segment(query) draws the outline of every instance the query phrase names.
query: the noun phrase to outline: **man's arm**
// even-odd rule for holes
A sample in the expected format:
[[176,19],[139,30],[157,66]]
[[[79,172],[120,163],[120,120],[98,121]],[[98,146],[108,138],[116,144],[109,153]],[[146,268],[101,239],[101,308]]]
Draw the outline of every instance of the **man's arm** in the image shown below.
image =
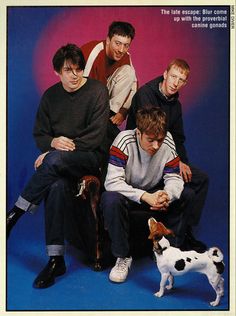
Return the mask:
[[42,99],[41,99],[39,107],[37,112],[33,131],[33,135],[37,146],[43,153],[48,151],[52,149],[51,147],[51,143],[53,139],[53,132],[51,128],[50,119],[47,104],[46,97],[43,95]]
[[[143,190],[135,188],[131,185],[129,185],[126,181],[125,167],[127,162],[128,157],[126,153],[125,153],[117,147],[113,145],[110,150],[110,155],[107,173],[105,183],[105,189],[108,191],[115,191],[125,196],[129,199],[137,203],[141,203],[141,196],[146,192]],[[118,135],[113,144],[118,142],[119,136]]]
[[179,199],[181,194],[183,190],[184,184],[183,180],[179,172],[179,163],[180,161],[178,156],[173,159],[169,160],[165,165],[164,172],[163,170],[164,185],[164,189],[167,193],[170,199],[170,203],[177,199]]
[[185,137],[183,123],[182,111],[180,102],[178,102],[174,108],[172,110],[172,114],[170,120],[169,130],[174,140],[176,146],[176,150],[179,156],[181,161],[185,163],[188,163],[188,159],[186,149],[184,144],[185,140]]

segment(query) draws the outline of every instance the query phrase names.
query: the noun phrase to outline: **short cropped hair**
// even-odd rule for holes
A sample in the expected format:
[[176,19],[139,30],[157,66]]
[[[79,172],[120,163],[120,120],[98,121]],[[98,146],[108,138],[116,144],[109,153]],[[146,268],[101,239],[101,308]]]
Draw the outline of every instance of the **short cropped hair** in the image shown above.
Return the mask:
[[182,70],[182,72],[184,72],[187,77],[188,77],[188,76],[190,72],[190,67],[188,63],[185,60],[177,58],[173,60],[172,60],[167,67],[167,73],[171,68],[173,66]]
[[108,30],[108,37],[111,39],[115,34],[118,35],[126,37],[130,37],[132,41],[135,36],[135,30],[133,26],[130,23],[126,22],[119,21],[115,21],[111,23]]
[[84,70],[85,66],[85,61],[84,56],[80,48],[74,44],[68,44],[58,49],[54,56],[52,61],[54,70],[59,73],[60,73],[65,61],[66,60],[70,61],[73,65],[78,65],[81,70]]
[[167,120],[165,112],[160,108],[152,105],[145,105],[138,110],[136,116],[136,125],[140,132],[142,133],[158,135],[161,134],[166,135],[167,131]]

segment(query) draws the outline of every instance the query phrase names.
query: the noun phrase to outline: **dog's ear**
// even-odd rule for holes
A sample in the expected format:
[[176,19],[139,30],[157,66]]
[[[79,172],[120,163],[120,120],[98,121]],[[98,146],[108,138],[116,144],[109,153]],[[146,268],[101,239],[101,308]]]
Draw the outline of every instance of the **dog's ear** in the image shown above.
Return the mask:
[[148,225],[150,229],[154,226],[152,225],[154,225],[158,222],[155,220],[156,219],[152,217],[148,219]]
[[148,239],[153,239],[154,235],[154,234],[155,233],[151,232],[148,237]]
[[149,217],[148,224],[150,232],[150,236],[149,234],[148,239],[153,239],[153,237],[156,233],[157,229],[157,220],[156,222],[155,218],[151,217],[150,219]]
[[170,229],[166,228],[164,224],[162,222],[158,222],[159,229],[158,227],[158,229],[163,237],[164,236],[170,235],[175,236],[174,232]]

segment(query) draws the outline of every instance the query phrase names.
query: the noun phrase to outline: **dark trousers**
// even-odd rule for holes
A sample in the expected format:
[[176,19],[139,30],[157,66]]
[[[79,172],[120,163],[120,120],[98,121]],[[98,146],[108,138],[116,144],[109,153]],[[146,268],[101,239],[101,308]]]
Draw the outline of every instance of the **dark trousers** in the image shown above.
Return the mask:
[[115,257],[124,257],[130,254],[130,246],[129,242],[130,236],[130,214],[132,211],[141,212],[145,212],[141,219],[145,221],[145,229],[148,229],[148,218],[153,217],[162,222],[169,228],[173,230],[176,236],[168,238],[172,245],[178,247],[183,243],[185,237],[185,233],[192,216],[192,205],[195,196],[193,190],[186,187],[183,191],[179,200],[177,200],[171,203],[167,211],[151,211],[150,206],[144,203],[140,204],[133,202],[129,200],[121,194],[116,192],[103,192],[101,199],[101,208],[103,212],[105,229],[108,231],[111,241],[111,248],[112,252]]
[[64,216],[65,212],[69,211],[71,206],[71,182],[87,174],[97,175],[99,170],[99,160],[94,152],[79,151],[67,152],[55,150],[46,155],[41,166],[36,171],[21,194],[22,198],[34,205],[39,205],[43,199],[45,201],[46,245],[64,245]]
[[205,202],[208,190],[209,184],[209,180],[208,175],[197,168],[191,165],[190,166],[192,173],[192,181],[189,183],[185,183],[184,189],[192,190],[193,198],[192,211],[192,215],[190,220],[189,223],[190,226],[195,226],[199,223],[202,212]]

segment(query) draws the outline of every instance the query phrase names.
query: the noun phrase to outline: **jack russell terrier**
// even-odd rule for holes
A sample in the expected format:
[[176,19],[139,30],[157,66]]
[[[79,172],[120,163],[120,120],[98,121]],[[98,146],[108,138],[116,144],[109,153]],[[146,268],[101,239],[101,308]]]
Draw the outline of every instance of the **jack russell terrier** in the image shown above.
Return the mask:
[[[224,270],[223,255],[219,248],[213,247],[203,253],[199,253],[195,251],[182,251],[178,248],[170,246],[169,241],[164,236],[170,235],[175,236],[172,230],[166,228],[162,223],[157,221],[153,218],[149,218],[148,223],[150,232],[149,239],[152,239],[153,243],[153,249],[156,259],[156,263],[161,275],[160,287],[159,291],[154,294],[155,296],[159,297],[163,296],[165,288],[169,290],[172,289],[174,282],[174,275],[182,275],[189,271],[193,271],[202,273],[206,275],[210,284],[216,292],[216,299],[209,303],[213,306],[217,306],[220,302],[221,297],[224,295],[224,280],[221,275]],[[169,285],[166,285],[168,279]]]

